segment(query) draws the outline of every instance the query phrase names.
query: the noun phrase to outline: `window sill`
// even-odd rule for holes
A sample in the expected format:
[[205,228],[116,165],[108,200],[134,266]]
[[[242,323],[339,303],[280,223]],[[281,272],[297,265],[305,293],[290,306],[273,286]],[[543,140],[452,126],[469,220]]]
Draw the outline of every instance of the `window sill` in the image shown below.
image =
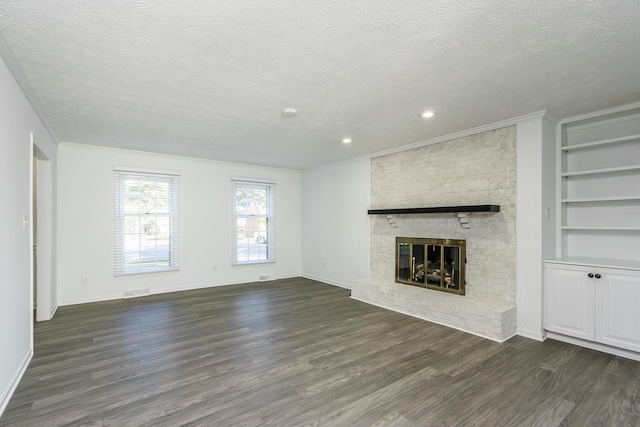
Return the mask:
[[175,272],[180,270],[180,268],[168,268],[164,269],[159,269],[144,271],[124,272],[120,272],[114,273],[114,277],[119,278],[123,278],[136,276],[143,275],[158,274],[170,272]]
[[273,260],[259,260],[261,261],[257,261],[237,262],[232,262],[231,266],[244,266],[248,265],[265,264],[274,263],[277,261]]

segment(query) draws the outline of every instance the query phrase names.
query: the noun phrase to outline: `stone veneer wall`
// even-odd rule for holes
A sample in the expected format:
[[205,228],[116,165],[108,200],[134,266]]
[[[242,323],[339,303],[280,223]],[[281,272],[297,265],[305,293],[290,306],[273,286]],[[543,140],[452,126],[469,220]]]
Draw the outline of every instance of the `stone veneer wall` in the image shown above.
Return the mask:
[[371,256],[370,277],[393,281],[395,277],[395,236],[466,239],[467,243],[466,295],[470,296],[515,304],[515,279],[516,255],[515,251],[516,153],[516,132],[515,125],[495,130],[375,158],[371,162],[371,209],[492,204],[500,205],[500,213],[472,213],[470,217],[471,229],[462,229],[456,214],[395,215],[397,228],[392,227],[385,215],[373,215],[371,223]]

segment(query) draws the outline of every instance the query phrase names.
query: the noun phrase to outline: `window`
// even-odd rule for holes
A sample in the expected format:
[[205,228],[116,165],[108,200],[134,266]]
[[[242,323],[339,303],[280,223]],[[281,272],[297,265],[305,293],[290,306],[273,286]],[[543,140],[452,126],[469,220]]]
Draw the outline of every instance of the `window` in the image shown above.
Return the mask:
[[114,167],[115,203],[115,275],[121,275],[173,270],[179,269],[179,175],[173,174],[126,170]]
[[232,179],[232,193],[233,197],[232,204],[232,264],[275,262],[275,220],[274,216],[275,196],[275,184],[268,182],[260,182]]

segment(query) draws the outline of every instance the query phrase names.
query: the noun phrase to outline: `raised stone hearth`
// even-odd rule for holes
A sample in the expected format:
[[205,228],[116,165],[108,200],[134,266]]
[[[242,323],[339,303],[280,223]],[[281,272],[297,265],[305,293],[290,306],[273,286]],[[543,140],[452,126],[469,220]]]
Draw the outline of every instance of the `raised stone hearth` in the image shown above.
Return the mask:
[[516,308],[514,304],[469,296],[463,296],[435,291],[396,283],[375,278],[358,279],[353,283],[351,297],[357,300],[465,331],[497,341],[502,342],[514,336],[516,332]]

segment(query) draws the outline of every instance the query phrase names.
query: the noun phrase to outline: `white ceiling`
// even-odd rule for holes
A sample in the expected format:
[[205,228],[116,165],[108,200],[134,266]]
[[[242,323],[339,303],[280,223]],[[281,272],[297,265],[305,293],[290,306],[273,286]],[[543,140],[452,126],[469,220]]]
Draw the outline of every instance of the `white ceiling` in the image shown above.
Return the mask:
[[[219,0],[213,1],[137,0],[0,0],[0,50],[11,68],[60,141],[127,148],[257,164],[303,169],[366,155],[546,109],[559,118],[640,100],[640,0],[330,0]],[[300,110],[296,117],[284,117],[281,111],[288,106]],[[420,112],[429,108],[438,112],[432,120],[419,117]],[[340,142],[347,135],[354,140],[349,146]]]

